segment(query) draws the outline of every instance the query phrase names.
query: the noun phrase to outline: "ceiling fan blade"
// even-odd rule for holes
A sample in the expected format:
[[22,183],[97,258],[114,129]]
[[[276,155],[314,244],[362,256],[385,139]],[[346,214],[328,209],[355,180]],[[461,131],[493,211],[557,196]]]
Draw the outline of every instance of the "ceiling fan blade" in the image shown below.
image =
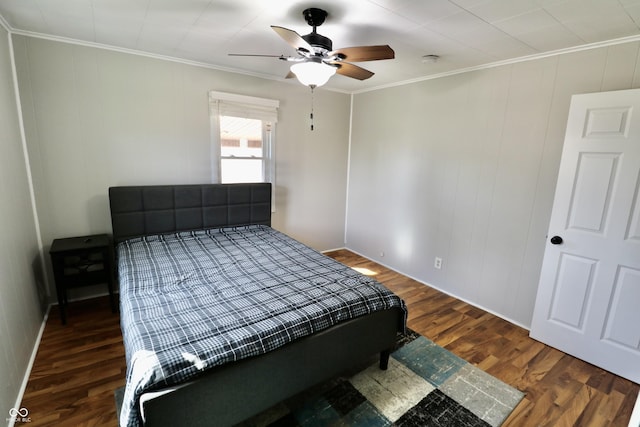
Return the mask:
[[312,54],[314,53],[313,47],[306,41],[296,32],[292,30],[283,27],[275,26],[270,27],[283,38],[286,42],[297,50],[303,50]]
[[361,46],[338,49],[328,53],[328,57],[335,56],[351,62],[357,62],[377,60],[392,59],[395,57],[395,53],[391,47],[387,45],[376,45],[374,46]]
[[245,57],[260,57],[277,58],[280,60],[291,62],[299,62],[304,60],[305,58],[302,56],[295,57],[291,56],[280,55],[258,54],[243,54],[229,53],[228,56]]
[[337,73],[342,75],[360,80],[365,80],[373,76],[375,74],[370,71],[356,65],[347,62],[337,61],[332,61],[328,64],[336,65],[338,66]]
[[283,60],[287,60],[289,58],[283,55],[279,55],[259,54],[243,54],[229,53],[228,56],[234,56],[253,57],[269,57],[278,58]]
[[286,74],[285,79],[297,78],[296,77],[296,76],[293,72],[289,71],[287,75]]

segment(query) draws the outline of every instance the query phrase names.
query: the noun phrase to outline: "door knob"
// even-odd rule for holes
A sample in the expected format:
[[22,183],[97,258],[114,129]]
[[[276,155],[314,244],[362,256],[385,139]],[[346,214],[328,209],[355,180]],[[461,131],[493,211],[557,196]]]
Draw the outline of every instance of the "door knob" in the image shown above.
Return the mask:
[[558,245],[563,243],[563,241],[562,237],[558,236],[553,236],[550,240],[551,243],[555,245]]

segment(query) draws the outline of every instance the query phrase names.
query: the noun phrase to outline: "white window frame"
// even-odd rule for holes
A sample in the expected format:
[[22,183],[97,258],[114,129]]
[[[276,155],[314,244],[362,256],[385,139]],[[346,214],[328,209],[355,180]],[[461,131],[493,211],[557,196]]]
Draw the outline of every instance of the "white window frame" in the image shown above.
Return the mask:
[[275,192],[276,184],[275,161],[276,126],[279,101],[275,100],[215,91],[209,91],[209,102],[211,129],[211,147],[212,183],[221,183],[221,159],[220,116],[229,116],[262,120],[263,151],[263,181],[272,183],[272,211],[275,211]]

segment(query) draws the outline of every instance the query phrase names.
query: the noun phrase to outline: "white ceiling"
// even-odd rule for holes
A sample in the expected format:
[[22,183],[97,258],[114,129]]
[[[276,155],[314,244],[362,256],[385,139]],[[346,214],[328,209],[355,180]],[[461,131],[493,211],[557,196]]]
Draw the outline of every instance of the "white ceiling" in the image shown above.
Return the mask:
[[[388,44],[395,50],[396,58],[392,60],[363,62],[357,64],[376,73],[370,80],[359,81],[336,74],[325,87],[337,90],[353,92],[502,61],[611,40],[640,37],[640,0],[320,0],[316,1],[258,0],[0,0],[0,19],[11,32],[137,51],[205,64],[213,67],[283,80],[290,64],[273,58],[229,57],[228,53],[295,55],[295,51],[271,29],[270,24],[285,27],[304,35],[312,31],[302,17],[302,11],[310,6],[328,10],[329,16],[317,32],[332,39],[334,49],[351,46]],[[439,54],[440,59],[436,64],[423,63],[422,55]]]

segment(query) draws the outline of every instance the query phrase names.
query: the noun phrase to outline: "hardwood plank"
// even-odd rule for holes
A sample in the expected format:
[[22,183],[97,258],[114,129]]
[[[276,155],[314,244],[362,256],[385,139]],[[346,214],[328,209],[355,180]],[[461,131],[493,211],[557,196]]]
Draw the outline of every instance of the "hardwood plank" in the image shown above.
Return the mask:
[[526,393],[523,400],[504,423],[504,427],[549,426],[565,425],[572,426],[627,426],[640,386],[543,344],[530,338],[527,331],[480,309],[467,304],[403,276],[346,250],[342,250],[327,254],[348,265],[363,267],[378,273],[375,278],[405,299],[410,310],[408,325],[413,329],[500,379]]
[[125,384],[126,365],[118,314],[111,313],[108,296],[71,304],[67,313],[67,325],[61,325],[57,307],[52,306],[21,405],[29,410],[30,426],[104,426],[117,427],[117,423],[113,391]]
[[[374,272],[374,277],[403,298],[409,307],[409,327],[525,393],[525,397],[505,422],[504,427],[577,426],[627,426],[640,386],[529,338],[527,331],[480,309],[465,303],[346,250],[339,250],[327,254],[349,266],[366,268]],[[30,426],[117,426],[113,391],[125,383],[126,367],[118,314],[111,314],[108,297],[71,304],[68,313],[68,325],[61,326],[56,307],[51,310],[22,403],[29,410]]]

